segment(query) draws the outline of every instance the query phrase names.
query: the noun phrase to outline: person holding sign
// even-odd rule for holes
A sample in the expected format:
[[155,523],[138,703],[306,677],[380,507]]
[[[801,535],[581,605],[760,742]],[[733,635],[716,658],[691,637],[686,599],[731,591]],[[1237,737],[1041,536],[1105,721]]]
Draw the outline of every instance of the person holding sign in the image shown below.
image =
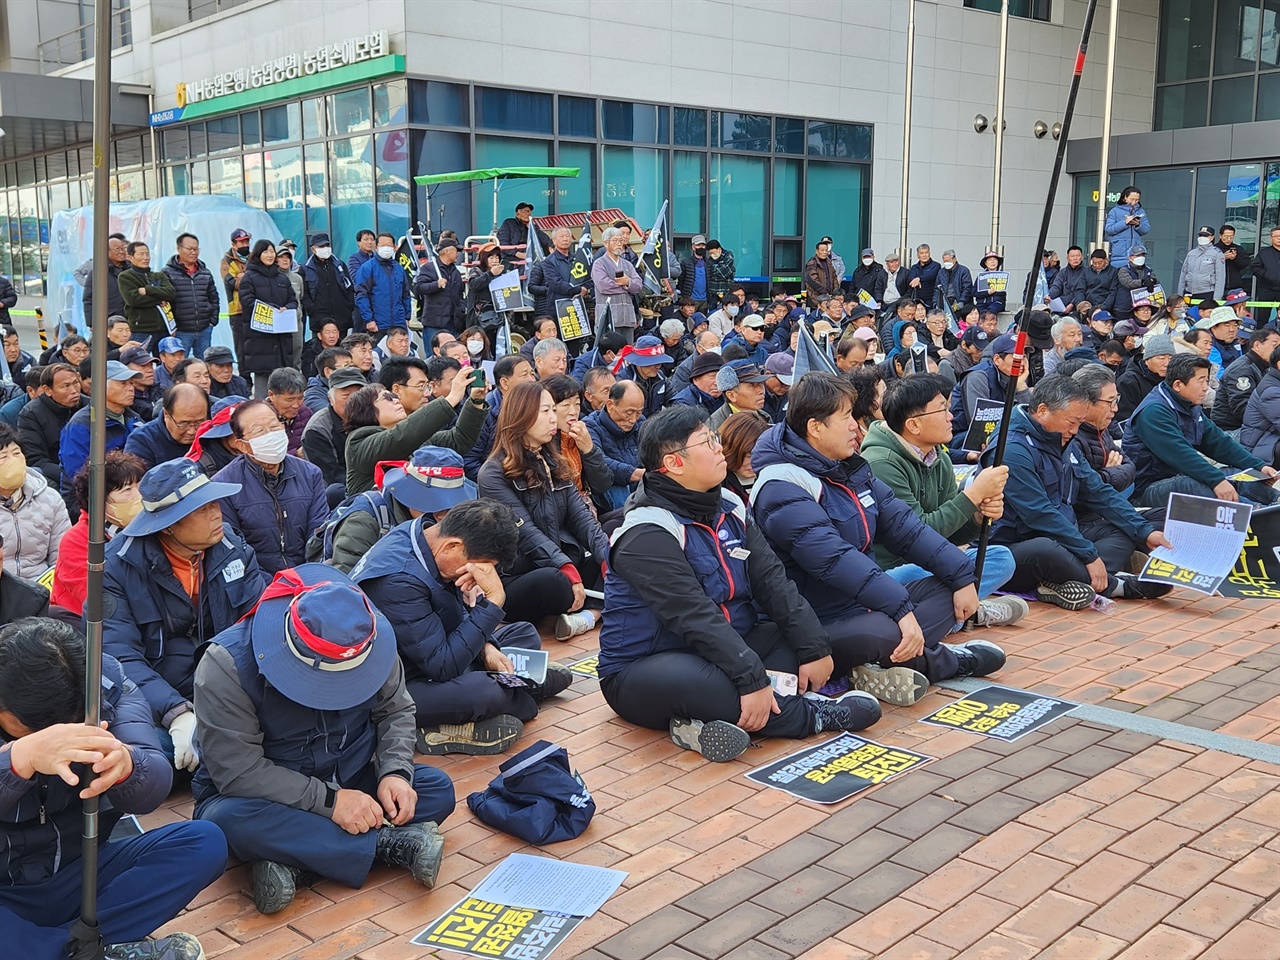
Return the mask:
[[1118,286],[1113,311],[1118,320],[1132,319],[1135,299],[1143,299],[1143,294],[1149,295],[1155,294],[1159,285],[1158,279],[1147,264],[1147,249],[1142,243],[1135,243],[1130,252],[1127,264],[1118,268],[1116,277]]
[[1003,270],[1003,258],[998,251],[989,248],[985,252],[981,262],[982,269],[975,281],[975,303],[980,311],[999,314],[1005,310],[1007,301],[1008,273]]
[[1125,428],[1123,446],[1136,465],[1136,491],[1132,499],[1137,506],[1157,507],[1165,505],[1171,492],[1231,501],[1246,500],[1265,506],[1276,502],[1280,497],[1266,482],[1239,482],[1225,478],[1217,463],[1238,469],[1259,471],[1269,480],[1278,477],[1280,473],[1232,439],[1203,413],[1202,404],[1209,387],[1210,361],[1193,355],[1178,355],[1170,360],[1164,380],[1139,405]]
[[[953,427],[956,437],[968,432],[980,399],[1003,401],[1008,381],[1017,366],[1016,339],[1013,335],[1005,334],[994,339],[991,358],[984,359],[961,375],[951,394],[951,410],[954,418]],[[1016,400],[1024,402],[1031,396],[1027,387],[1027,371],[1025,363],[1018,377]],[[977,456],[971,452],[967,458],[968,462],[976,462]]]
[[134,241],[126,245],[130,266],[118,274],[117,283],[125,306],[124,313],[134,333],[151,336],[154,342],[171,335],[176,329],[170,305],[177,297],[177,292],[170,277],[163,272],[150,270],[151,255],[148,245],[141,241]]
[[291,280],[276,266],[275,247],[269,240],[261,239],[255,243],[239,285],[239,298],[243,314],[248,320],[241,371],[261,375],[254,377],[254,395],[256,399],[266,399],[268,377],[273,370],[294,365],[294,334],[297,324],[298,301]]
[[[1088,415],[1090,394],[1083,384],[1069,377],[1055,374],[1044,378],[1036,386],[1027,403],[1014,409],[1004,458],[1009,470],[1004,515],[991,526],[991,542],[1008,546],[1018,564],[1006,587],[1015,593],[1035,593],[1038,599],[1074,612],[1089,605],[1097,595],[1118,599],[1150,599],[1167,594],[1172,587],[1141,581],[1126,571],[1134,552],[1172,544],[1145,519],[1082,458],[1069,445]],[[995,451],[990,447],[983,457],[989,465]]]
[[[830,637],[835,676],[850,676],[854,687],[889,703],[908,706],[923,697],[929,684],[956,677],[983,676],[1000,669],[1006,660],[1001,649],[984,641],[955,645],[943,645],[940,640],[979,609],[973,561],[923,521],[878,478],[857,451],[860,433],[852,412],[857,390],[848,379],[834,374],[810,373],[802,377],[791,390],[786,422],[770,427],[756,443],[751,460],[756,477],[751,496],[753,516],[803,598],[810,604]],[[904,586],[882,572],[873,554],[878,545],[933,574]]]

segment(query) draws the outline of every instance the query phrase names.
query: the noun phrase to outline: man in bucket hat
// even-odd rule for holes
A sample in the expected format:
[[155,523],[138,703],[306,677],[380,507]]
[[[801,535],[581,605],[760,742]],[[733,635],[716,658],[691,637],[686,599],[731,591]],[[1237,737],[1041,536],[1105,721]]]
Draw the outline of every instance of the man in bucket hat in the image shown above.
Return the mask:
[[191,698],[197,648],[237,621],[253,607],[266,583],[253,552],[235,532],[224,527],[219,500],[240,493],[240,484],[211,482],[196,462],[186,458],[162,462],[146,472],[139,485],[143,509],[106,547],[104,574],[103,651],[119,660],[128,678],[139,687],[151,707],[153,723],[159,728],[161,745],[179,769],[194,770],[200,761],[193,740],[195,722]]
[[444,846],[437,826],[455,807],[454,787],[443,771],[413,764],[413,709],[390,623],[343,573],[316,563],[280,571],[249,615],[213,639],[197,669],[195,697],[204,762],[193,784],[196,817],[222,826],[235,857],[252,862],[253,899],[260,913],[273,914],[290,904],[302,874],[316,874],[358,889],[375,862],[408,868],[417,883],[434,886]]
[[552,663],[542,684],[510,682],[516,668],[500,647],[540,650],[540,635],[531,623],[503,624],[505,592],[497,569],[514,562],[518,537],[515,515],[504,505],[494,500],[476,500],[475,485],[464,477],[461,457],[455,452],[431,446],[420,448],[409,463],[388,472],[382,489],[413,513],[415,520],[396,526],[365,555],[352,571],[352,578],[386,613],[393,626],[410,693],[416,705],[420,752],[430,755],[453,753],[488,755],[504,752],[520,737],[524,723],[538,715],[538,702],[562,691],[573,678],[569,669]]

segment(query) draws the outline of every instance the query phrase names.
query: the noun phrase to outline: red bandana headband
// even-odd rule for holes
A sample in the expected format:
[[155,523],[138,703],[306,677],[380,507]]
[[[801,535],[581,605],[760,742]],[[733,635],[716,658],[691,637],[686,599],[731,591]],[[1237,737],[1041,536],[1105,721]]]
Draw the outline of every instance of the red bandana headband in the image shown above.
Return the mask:
[[368,648],[376,633],[376,620],[367,598],[362,597],[373,627],[365,638],[352,645],[332,643],[310,630],[298,615],[297,601],[303,594],[332,582],[328,581],[307,585],[293,569],[286,569],[278,572],[246,617],[255,615],[263,602],[284,597],[290,598],[288,627],[293,636],[307,648],[297,652],[301,654],[308,652],[330,660],[350,660],[363,654]]
[[617,375],[621,368],[624,361],[628,356],[649,357],[656,357],[665,356],[665,347],[661,345],[651,347],[637,348],[631,345],[625,345],[619,353],[612,368],[612,372]]

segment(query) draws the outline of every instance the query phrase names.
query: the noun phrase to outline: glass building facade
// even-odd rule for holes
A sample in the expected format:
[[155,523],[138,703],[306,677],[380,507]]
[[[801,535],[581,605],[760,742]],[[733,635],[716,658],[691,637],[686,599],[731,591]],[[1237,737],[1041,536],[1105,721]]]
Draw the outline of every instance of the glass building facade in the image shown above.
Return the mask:
[[1161,5],[1153,129],[1162,130],[1280,119],[1280,0],[1161,0]]
[[[1108,177],[1108,209],[1116,203],[1123,188],[1133,183],[1142,191],[1142,204],[1151,222],[1151,231],[1144,239],[1152,269],[1167,287],[1176,283],[1181,266],[1197,228],[1205,223],[1216,229],[1228,224],[1236,228],[1235,241],[1254,255],[1259,249],[1259,237],[1266,245],[1271,228],[1280,225],[1280,161],[1254,162],[1110,171]],[[1099,175],[1076,176],[1072,241],[1087,250],[1093,246]]]
[[[267,212],[285,236],[302,244],[313,232],[328,231],[340,256],[354,252],[356,231],[367,228],[403,235],[415,221],[429,221],[434,234],[447,227],[464,236],[494,229],[492,182],[439,185],[429,195],[411,179],[418,174],[501,166],[574,166],[580,177],[506,182],[498,198],[498,220],[511,216],[517,201],[532,202],[538,215],[617,207],[648,229],[665,198],[670,200],[668,226],[678,250],[697,232],[717,239],[734,254],[739,277],[798,277],[818,238],[828,234],[838,238],[847,258],[865,244],[869,226],[873,131],[870,125],[630,102],[400,76],[168,126],[115,141],[111,199],[125,201],[184,195],[230,195]],[[41,295],[52,214],[92,202],[90,147],[4,165],[0,196],[0,268],[24,294]]]

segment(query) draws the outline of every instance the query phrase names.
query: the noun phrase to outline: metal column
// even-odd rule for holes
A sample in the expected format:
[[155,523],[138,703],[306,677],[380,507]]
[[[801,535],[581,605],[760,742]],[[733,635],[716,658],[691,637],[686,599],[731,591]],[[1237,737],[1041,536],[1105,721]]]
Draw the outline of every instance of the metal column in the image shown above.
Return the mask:
[[904,90],[904,119],[900,227],[899,250],[903,257],[907,257],[908,237],[909,169],[910,164],[914,54],[916,0],[909,0],[908,15],[906,62],[906,80]]
[[1110,0],[1106,73],[1105,78],[1104,105],[1101,144],[1099,183],[1099,195],[1096,214],[1095,248],[1102,248],[1105,240],[1104,226],[1107,213],[1107,187],[1109,175],[1109,152],[1111,136],[1112,105],[1118,18],[1118,8],[1120,0]]
[[1005,123],[1005,102],[1009,13],[1009,0],[1002,0],[1000,19],[1000,34],[998,58],[997,96],[994,124],[995,146],[993,164],[994,169],[990,247],[994,249],[998,248],[999,241],[1003,143]]

